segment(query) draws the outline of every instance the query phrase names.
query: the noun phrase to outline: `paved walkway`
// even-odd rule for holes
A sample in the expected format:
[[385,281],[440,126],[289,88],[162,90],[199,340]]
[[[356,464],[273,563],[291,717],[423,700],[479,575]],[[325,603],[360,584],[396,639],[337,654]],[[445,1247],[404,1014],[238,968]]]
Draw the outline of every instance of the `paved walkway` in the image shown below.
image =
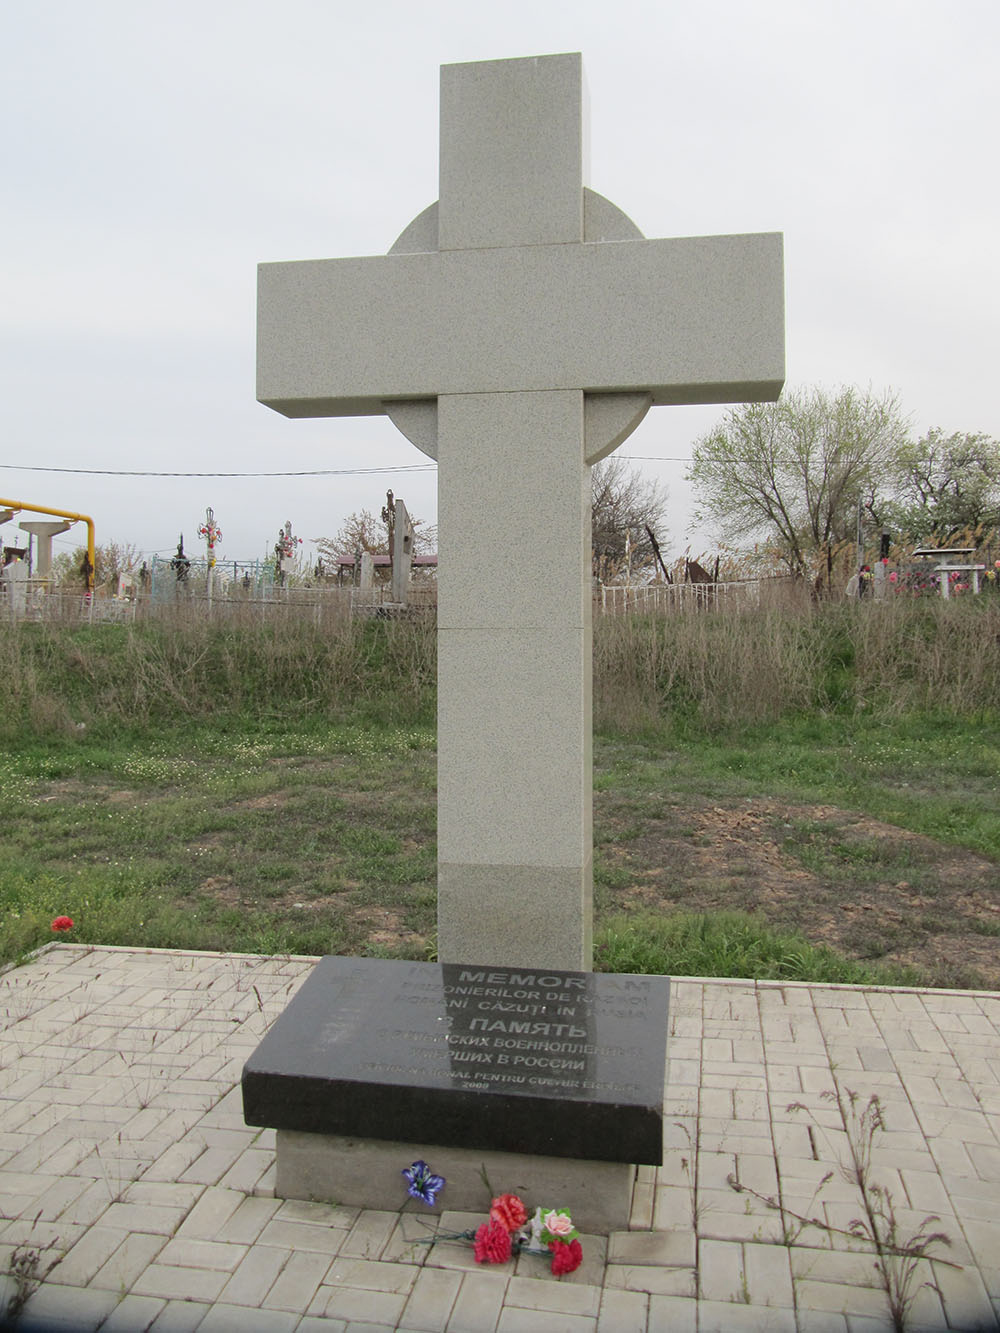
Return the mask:
[[[845,1173],[877,1111],[867,1179],[868,1207],[893,1214],[899,1243],[930,1229],[947,1235],[915,1263],[908,1329],[1000,1329],[1000,995],[684,979],[674,984],[666,1100],[667,1163],[639,1178],[630,1231],[585,1239],[582,1269],[557,1281],[537,1258],[484,1269],[458,1244],[412,1245],[427,1228],[416,1216],[278,1200],[272,1196],[273,1134],[243,1125],[239,1083],[242,1064],[314,961],[59,945],[0,977],[0,1273],[40,1250],[34,1273],[47,1274],[20,1315],[20,1329],[301,1333],[398,1329],[480,1333],[607,1331],[873,1333],[893,1327],[870,1245],[848,1233],[867,1213],[859,1185]],[[445,1231],[478,1224],[482,1216],[443,1213]],[[889,1259],[890,1276],[904,1272],[906,1259]]]

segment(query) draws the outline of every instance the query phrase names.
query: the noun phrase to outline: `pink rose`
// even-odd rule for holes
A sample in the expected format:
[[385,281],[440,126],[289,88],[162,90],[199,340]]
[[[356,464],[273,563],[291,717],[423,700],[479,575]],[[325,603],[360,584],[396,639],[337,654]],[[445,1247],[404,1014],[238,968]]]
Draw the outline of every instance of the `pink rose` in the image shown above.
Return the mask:
[[555,1238],[566,1238],[575,1230],[571,1217],[564,1213],[560,1213],[553,1210],[543,1215],[543,1224],[551,1236]]

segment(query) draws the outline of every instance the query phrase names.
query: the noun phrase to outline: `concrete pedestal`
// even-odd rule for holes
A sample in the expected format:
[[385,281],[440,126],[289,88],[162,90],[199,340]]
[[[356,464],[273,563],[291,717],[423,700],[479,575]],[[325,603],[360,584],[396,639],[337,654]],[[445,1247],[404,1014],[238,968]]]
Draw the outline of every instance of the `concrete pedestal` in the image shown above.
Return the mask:
[[[427,1161],[432,1171],[447,1180],[433,1211],[469,1211],[488,1216],[490,1199],[481,1174],[484,1167],[495,1193],[517,1193],[529,1207],[568,1208],[579,1231],[601,1235],[628,1228],[636,1168],[625,1163],[571,1159],[376,1140],[279,1130],[277,1134],[277,1176],[275,1194],[280,1197],[332,1203],[397,1212],[407,1197],[402,1170],[420,1158]],[[431,1213],[430,1208],[414,1200],[407,1211]]]

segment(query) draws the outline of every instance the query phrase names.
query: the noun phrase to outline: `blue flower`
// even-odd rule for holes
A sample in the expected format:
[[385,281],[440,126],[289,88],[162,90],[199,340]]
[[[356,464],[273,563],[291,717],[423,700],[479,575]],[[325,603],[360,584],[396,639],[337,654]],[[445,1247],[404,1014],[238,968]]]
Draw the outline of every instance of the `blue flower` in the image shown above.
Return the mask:
[[446,1183],[445,1179],[432,1173],[427,1163],[422,1160],[417,1160],[408,1168],[403,1169],[401,1173],[408,1181],[407,1192],[409,1196],[422,1201],[433,1206],[437,1194],[442,1190]]

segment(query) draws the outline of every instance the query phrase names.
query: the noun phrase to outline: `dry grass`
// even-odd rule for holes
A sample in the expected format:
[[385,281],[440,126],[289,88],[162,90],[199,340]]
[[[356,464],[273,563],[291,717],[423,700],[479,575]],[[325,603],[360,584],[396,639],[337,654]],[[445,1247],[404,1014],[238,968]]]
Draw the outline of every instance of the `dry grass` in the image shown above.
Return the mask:
[[[995,710],[1000,662],[1000,596],[989,594],[973,599],[814,604],[793,601],[731,610],[597,617],[594,636],[595,725],[632,734],[667,721],[715,730],[770,721],[814,710],[893,715],[920,710],[974,717]],[[6,693],[0,735],[66,734],[84,725],[114,728],[212,716],[350,716],[388,721],[430,720],[435,702],[436,648],[433,619],[365,620],[315,616],[314,607],[288,604],[266,619],[251,605],[208,616],[200,605],[176,605],[131,623],[8,622],[0,639],[0,665]]]

